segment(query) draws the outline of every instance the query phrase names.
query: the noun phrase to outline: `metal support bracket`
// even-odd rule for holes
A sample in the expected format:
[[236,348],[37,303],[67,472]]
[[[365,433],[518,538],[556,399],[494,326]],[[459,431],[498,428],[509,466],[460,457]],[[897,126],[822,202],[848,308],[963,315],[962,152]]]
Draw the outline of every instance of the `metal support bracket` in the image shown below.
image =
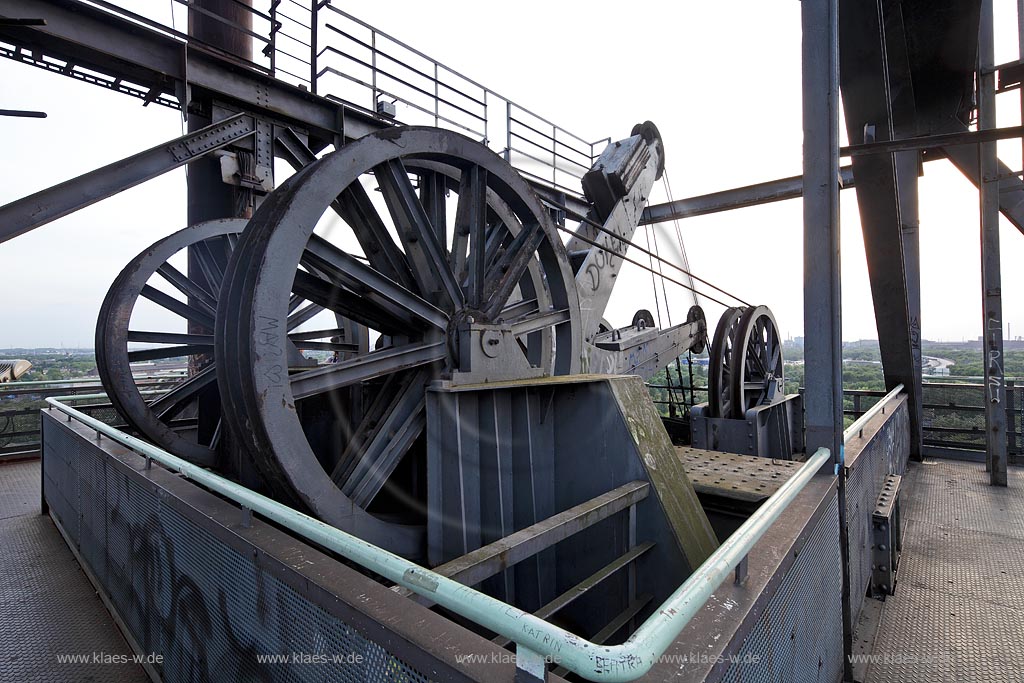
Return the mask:
[[886,596],[895,594],[896,576],[902,548],[902,541],[899,494],[902,478],[898,475],[890,475],[886,478],[872,514],[872,567],[871,594],[873,598],[884,600]]

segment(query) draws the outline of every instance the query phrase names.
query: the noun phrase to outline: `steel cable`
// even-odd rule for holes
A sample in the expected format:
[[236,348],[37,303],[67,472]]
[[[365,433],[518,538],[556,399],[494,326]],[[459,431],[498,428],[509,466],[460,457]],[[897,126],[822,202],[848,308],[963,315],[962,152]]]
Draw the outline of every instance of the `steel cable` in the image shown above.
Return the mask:
[[[617,240],[646,254],[697,281],[729,297],[746,306],[751,306],[750,303],[677,265],[656,255],[637,244],[605,228],[595,221],[574,211],[568,207],[545,197],[541,200],[551,207],[565,212],[567,216],[577,221],[588,224],[600,232],[609,235]],[[698,290],[693,286],[686,285],[666,275],[662,275],[663,278],[723,306],[730,307],[718,299]],[[558,229],[576,237],[585,243],[607,250],[604,246],[579,234],[574,230],[558,225]],[[619,255],[624,260],[651,271],[636,261]]]

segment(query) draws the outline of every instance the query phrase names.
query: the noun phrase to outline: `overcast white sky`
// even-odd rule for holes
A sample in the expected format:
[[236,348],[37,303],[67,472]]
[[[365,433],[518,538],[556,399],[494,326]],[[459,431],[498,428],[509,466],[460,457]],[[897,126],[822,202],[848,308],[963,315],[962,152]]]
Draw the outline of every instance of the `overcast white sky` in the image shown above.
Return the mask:
[[[633,124],[649,118],[659,126],[666,143],[668,172],[677,199],[801,173],[799,2],[738,1],[728,4],[685,2],[634,4],[524,0],[503,6],[459,0],[436,3],[334,3],[355,15],[587,139],[627,137]],[[185,175],[181,169],[0,245],[0,347],[91,346],[98,307],[112,279],[129,259],[157,239],[185,226]],[[0,108],[46,110],[46,120],[0,118],[0,205],[182,134],[179,113],[33,68],[4,60],[0,65]],[[770,305],[784,335],[802,335],[802,240],[799,200],[685,220],[681,225],[693,272],[752,302]],[[972,185],[944,161],[927,165],[920,186],[924,338],[950,340],[978,337],[981,326],[978,196]],[[842,193],[844,339],[877,337],[854,193]],[[1004,315],[1013,336],[1024,335],[1024,236],[1004,220],[1002,239]],[[616,325],[627,324],[639,303],[655,308],[649,275],[639,271],[621,279],[607,318]],[[997,0],[997,63],[1016,58],[1014,2]],[[1020,125],[1019,99],[1013,94],[1000,97],[1000,126]],[[673,322],[681,322],[691,301],[687,291],[668,285]],[[1013,169],[1022,168],[1018,142],[1000,143],[1000,155]],[[663,255],[675,244],[671,225],[660,233]],[[714,325],[722,308],[707,302],[708,320]],[[159,16],[162,3],[146,3],[150,15]],[[664,201],[660,186],[652,201]]]

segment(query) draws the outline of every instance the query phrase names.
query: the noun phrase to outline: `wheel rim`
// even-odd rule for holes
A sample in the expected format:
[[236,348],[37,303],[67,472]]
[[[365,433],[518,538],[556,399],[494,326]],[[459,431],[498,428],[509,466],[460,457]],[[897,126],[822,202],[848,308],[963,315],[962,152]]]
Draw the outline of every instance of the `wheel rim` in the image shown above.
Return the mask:
[[[455,133],[426,128],[397,128],[370,135],[305,167],[270,196],[254,217],[229,266],[227,292],[218,311],[217,357],[232,410],[232,424],[266,476],[280,483],[282,490],[328,522],[406,555],[421,552],[422,527],[384,522],[362,510],[380,490],[381,472],[390,473],[423,431],[426,383],[458,366],[458,353],[452,354],[451,328],[469,318],[489,322],[516,317],[523,356],[549,374],[567,374],[577,367],[579,353],[578,302],[568,260],[550,218],[526,183],[501,159],[481,145]],[[279,330],[288,318],[289,296],[296,294],[366,323],[386,340],[382,348],[350,362],[298,372],[288,370]],[[365,417],[337,453],[315,453],[298,417],[307,403],[345,387],[374,385],[383,382]],[[323,214],[337,197],[335,209],[369,262],[367,266],[313,231]],[[376,201],[359,180],[371,169],[382,196]],[[451,222],[444,195],[450,193],[456,177],[459,199]],[[499,224],[488,225],[489,217],[508,211]],[[408,171],[414,170],[420,183],[418,197]]]
[[709,405],[712,417],[729,418],[734,416],[734,402],[732,380],[732,350],[737,329],[743,309],[737,307],[727,309],[722,315],[717,326],[709,355],[708,381],[709,385]]
[[781,339],[774,317],[766,306],[759,306],[746,309],[738,326],[736,340],[734,344],[732,365],[736,370],[732,375],[735,417],[742,418],[750,408],[773,403],[783,395],[784,370]]
[[[95,342],[98,371],[107,394],[118,413],[133,427],[161,447],[196,464],[207,466],[215,464],[221,433],[219,416],[209,416],[217,426],[208,434],[198,434],[196,439],[186,437],[171,427],[171,421],[203,397],[210,406],[219,406],[215,369],[213,365],[213,326],[223,271],[238,234],[245,228],[246,220],[227,219],[206,222],[183,229],[157,242],[134,258],[119,274],[106,295],[99,313]],[[190,376],[170,386],[170,390],[156,399],[146,399],[133,379],[132,362],[180,357],[189,357]],[[172,332],[150,329],[132,329],[132,315],[140,299],[146,299],[194,329]],[[191,277],[169,263],[175,254],[194,247],[202,277]],[[158,344],[162,346],[129,350],[129,344]]]

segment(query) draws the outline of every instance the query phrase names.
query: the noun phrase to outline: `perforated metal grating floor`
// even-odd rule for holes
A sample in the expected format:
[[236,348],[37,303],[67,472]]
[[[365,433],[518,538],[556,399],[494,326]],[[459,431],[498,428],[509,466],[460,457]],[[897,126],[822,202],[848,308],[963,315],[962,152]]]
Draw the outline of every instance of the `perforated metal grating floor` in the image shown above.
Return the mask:
[[884,602],[866,683],[1018,681],[1024,668],[1024,652],[1019,645],[1020,634],[1024,631],[1024,506],[1024,468],[1010,468],[1008,488],[990,487],[982,464],[948,461],[934,461],[910,465],[904,485],[904,552],[895,595]]
[[0,519],[4,519],[31,514],[38,514],[40,506],[40,461],[36,460],[0,464]]
[[[40,462],[31,461],[0,465],[0,683],[84,681],[105,682],[132,682],[149,680],[139,665],[115,662],[118,656],[131,657],[131,651],[50,518],[39,514]],[[70,664],[59,662],[58,655],[84,656],[87,661]]]

